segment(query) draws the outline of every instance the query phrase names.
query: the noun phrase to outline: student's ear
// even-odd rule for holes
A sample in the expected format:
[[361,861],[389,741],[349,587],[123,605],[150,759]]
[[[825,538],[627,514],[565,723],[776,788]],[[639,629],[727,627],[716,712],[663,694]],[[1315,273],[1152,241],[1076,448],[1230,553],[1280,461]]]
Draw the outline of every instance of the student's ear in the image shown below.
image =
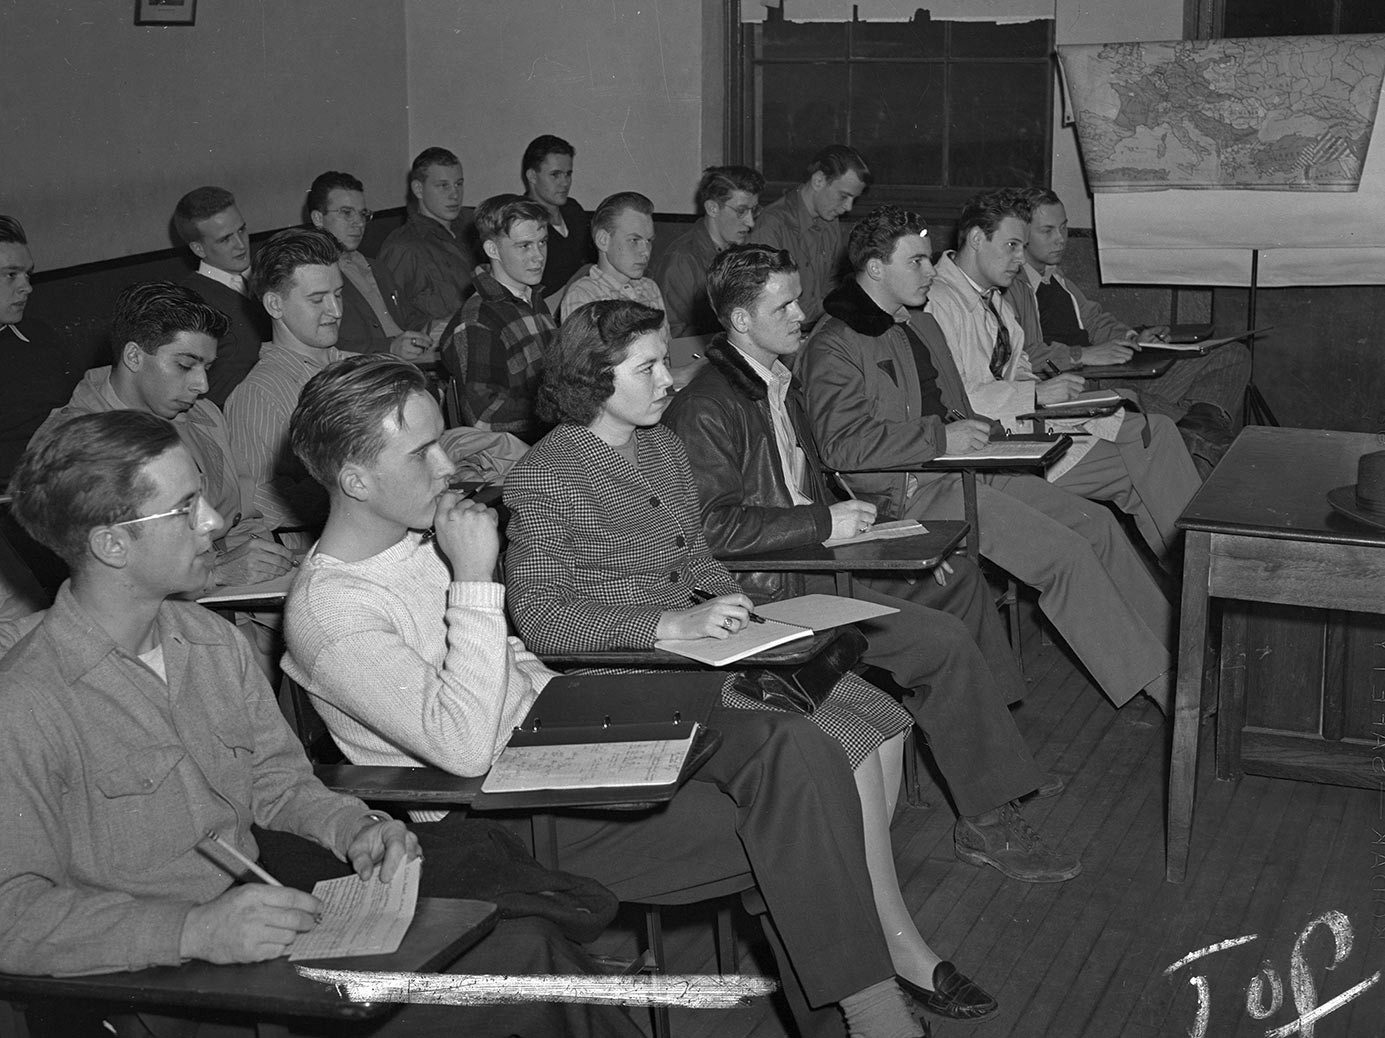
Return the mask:
[[116,569],[125,568],[128,562],[128,551],[131,534],[122,529],[106,526],[98,526],[89,531],[87,538],[88,549],[96,560],[103,565]]
[[416,201],[421,201],[422,195],[423,185],[422,181],[416,180],[410,180],[409,186],[411,194]]
[[323,214],[315,210],[310,211],[310,219],[314,227],[320,230],[322,230],[324,226],[324,219]]
[[200,241],[195,241],[188,244],[192,253],[200,259],[205,260],[206,256],[206,250]]
[[268,290],[263,293],[261,298],[262,304],[271,318],[277,320],[282,319],[284,311],[283,302],[279,294],[271,290]]
[[720,204],[714,200],[709,199],[703,202],[703,209],[706,216],[714,218],[720,210]]
[[874,281],[879,281],[883,278],[884,264],[879,258],[872,257],[868,259],[865,269],[867,276]]
[[596,229],[593,233],[593,240],[598,250],[603,253],[607,252],[610,246],[611,240],[611,236],[610,232],[604,229]]
[[532,190],[535,188],[538,178],[536,169],[526,169],[524,172],[524,177],[529,189]]
[[482,242],[483,251],[490,260],[499,262],[500,258],[497,243],[492,239],[488,239]]
[[348,462],[343,466],[338,475],[337,480],[338,489],[349,499],[365,501],[370,493],[365,474],[358,464]]
[[131,341],[125,343],[120,352],[120,362],[123,367],[132,372],[140,371],[147,355],[136,342]]
[[970,249],[975,250],[979,248],[982,242],[986,240],[986,236],[984,230],[979,226],[975,226],[969,229],[965,237],[965,242]]
[[748,310],[743,307],[737,307],[729,314],[729,321],[733,329],[742,335],[747,334],[751,323],[751,315]]
[[818,171],[811,175],[809,183],[813,191],[821,191],[827,186],[828,181],[824,172]]

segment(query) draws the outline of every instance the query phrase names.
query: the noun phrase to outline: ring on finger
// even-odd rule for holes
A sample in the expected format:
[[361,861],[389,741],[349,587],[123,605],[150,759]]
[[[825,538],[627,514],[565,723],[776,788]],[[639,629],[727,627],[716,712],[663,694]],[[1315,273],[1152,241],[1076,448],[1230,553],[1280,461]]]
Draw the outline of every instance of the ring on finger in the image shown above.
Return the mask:
[[723,627],[729,632],[734,631],[734,619],[728,616],[723,619]]

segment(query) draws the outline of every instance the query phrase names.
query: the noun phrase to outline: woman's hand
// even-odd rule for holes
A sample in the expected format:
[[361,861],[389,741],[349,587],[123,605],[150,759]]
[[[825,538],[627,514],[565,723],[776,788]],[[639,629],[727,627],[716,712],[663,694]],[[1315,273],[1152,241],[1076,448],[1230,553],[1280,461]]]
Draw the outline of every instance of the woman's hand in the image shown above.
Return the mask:
[[666,611],[660,616],[655,637],[660,640],[670,639],[725,638],[744,629],[748,623],[752,603],[745,594],[737,593],[718,597],[687,609]]

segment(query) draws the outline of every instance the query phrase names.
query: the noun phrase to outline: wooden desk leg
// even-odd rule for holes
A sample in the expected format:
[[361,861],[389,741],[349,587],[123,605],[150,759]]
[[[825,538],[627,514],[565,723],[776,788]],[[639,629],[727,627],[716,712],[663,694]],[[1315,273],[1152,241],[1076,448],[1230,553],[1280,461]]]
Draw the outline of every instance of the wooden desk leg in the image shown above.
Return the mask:
[[1219,780],[1239,779],[1243,774],[1241,767],[1241,735],[1245,720],[1245,697],[1248,659],[1246,649],[1248,619],[1245,602],[1224,602],[1220,659],[1217,671],[1218,677],[1216,736],[1216,775]]
[[1182,882],[1186,873],[1193,815],[1202,687],[1203,656],[1206,642],[1210,559],[1210,533],[1189,531],[1185,534],[1184,567],[1177,678],[1174,711],[1174,728],[1168,791],[1168,825],[1166,851],[1166,881]]

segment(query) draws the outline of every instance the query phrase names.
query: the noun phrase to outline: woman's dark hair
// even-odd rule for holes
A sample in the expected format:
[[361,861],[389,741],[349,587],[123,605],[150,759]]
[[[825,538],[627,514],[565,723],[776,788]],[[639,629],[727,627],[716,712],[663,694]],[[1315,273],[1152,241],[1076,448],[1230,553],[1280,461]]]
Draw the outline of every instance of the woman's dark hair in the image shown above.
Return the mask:
[[600,414],[602,406],[614,392],[614,369],[624,360],[631,343],[643,335],[661,330],[665,312],[627,300],[599,300],[580,307],[565,319],[547,357],[536,401],[536,411],[541,419],[554,424],[588,425]]

